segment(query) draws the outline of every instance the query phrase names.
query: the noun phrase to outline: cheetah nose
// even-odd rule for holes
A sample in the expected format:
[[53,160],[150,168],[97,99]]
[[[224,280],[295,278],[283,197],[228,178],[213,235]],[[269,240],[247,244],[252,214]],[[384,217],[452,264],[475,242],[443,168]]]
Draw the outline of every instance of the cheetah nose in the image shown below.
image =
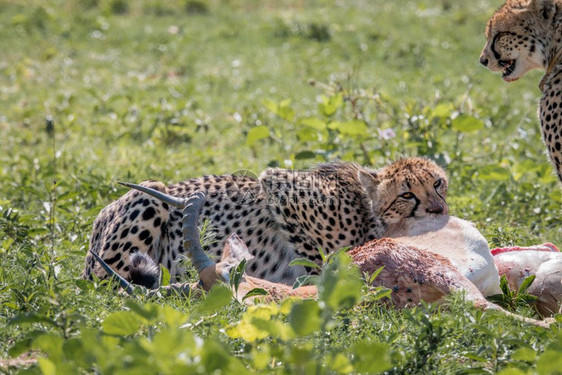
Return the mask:
[[479,60],[479,61],[482,65],[487,66],[489,62],[489,61],[486,57],[482,56],[481,56]]
[[431,203],[429,207],[425,210],[429,213],[436,214],[447,214],[445,206],[439,202],[433,202],[435,203]]

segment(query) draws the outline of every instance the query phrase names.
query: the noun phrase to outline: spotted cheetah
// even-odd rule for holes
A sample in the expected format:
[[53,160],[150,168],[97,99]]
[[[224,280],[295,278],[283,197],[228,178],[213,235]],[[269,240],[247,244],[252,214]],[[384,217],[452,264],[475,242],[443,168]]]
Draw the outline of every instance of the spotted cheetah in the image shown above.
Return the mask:
[[[219,259],[229,234],[235,233],[245,242],[254,258],[247,266],[247,274],[272,281],[290,283],[297,277],[312,271],[301,266],[288,266],[292,260],[303,257],[321,264],[320,248],[327,253],[346,247],[352,247],[383,236],[386,227],[405,217],[421,217],[433,214],[447,214],[448,208],[445,200],[448,184],[445,171],[432,161],[417,157],[402,159],[378,170],[341,162],[319,165],[310,170],[298,171],[270,168],[256,177],[234,175],[206,176],[167,186],[157,181],[144,181],[141,185],[177,197],[187,197],[196,192],[205,193],[206,200],[201,211],[200,222],[209,219],[213,240],[205,250]],[[130,255],[136,252],[146,253],[169,270],[171,276],[176,279],[184,273],[181,260],[185,258],[181,228],[182,210],[136,190],[132,190],[102,210],[94,223],[89,250],[96,253],[123,277],[130,280]],[[83,273],[84,278],[103,278],[107,275],[88,252]]]
[[502,7],[497,10],[487,23],[486,32],[487,41],[480,57],[480,63],[494,71],[502,71],[503,79],[508,82],[515,81],[528,71],[534,69],[545,69],[546,72],[539,84],[542,94],[539,112],[543,140],[546,144],[550,159],[556,170],[558,177],[562,182],[562,17],[562,0],[508,0]]

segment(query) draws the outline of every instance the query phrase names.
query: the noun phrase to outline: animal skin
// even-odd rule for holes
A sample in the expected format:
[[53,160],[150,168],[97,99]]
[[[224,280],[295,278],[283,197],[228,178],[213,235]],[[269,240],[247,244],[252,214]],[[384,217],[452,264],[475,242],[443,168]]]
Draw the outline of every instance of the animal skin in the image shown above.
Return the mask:
[[415,247],[421,250],[434,253],[445,257],[471,282],[475,285],[484,296],[488,296],[500,293],[498,271],[486,240],[473,224],[462,219],[445,215],[428,217],[424,220],[409,218],[389,228],[385,235],[400,243]]
[[523,249],[516,251],[502,252],[494,256],[494,260],[499,272],[500,276],[505,275],[507,279],[510,288],[517,290],[524,280],[531,275],[535,275],[535,280],[527,290],[528,293],[539,298],[536,304],[537,309],[541,315],[548,316],[562,312],[561,301],[562,303],[562,253],[557,251],[539,250],[528,250]]

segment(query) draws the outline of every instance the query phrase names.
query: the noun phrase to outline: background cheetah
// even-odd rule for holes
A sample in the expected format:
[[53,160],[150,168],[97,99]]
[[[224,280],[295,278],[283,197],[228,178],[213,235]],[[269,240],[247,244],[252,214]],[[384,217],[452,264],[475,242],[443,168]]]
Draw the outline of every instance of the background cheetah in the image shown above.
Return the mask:
[[542,136],[548,150],[551,161],[556,169],[558,177],[562,180],[562,121],[562,0],[510,0],[495,12],[488,22],[486,29],[487,42],[480,56],[480,62],[493,71],[502,71],[503,79],[508,82],[515,81],[528,71],[534,69],[545,69],[546,73],[539,84],[542,94],[540,105],[540,116]]
[[[254,259],[248,263],[247,273],[273,281],[292,282],[297,276],[307,273],[303,266],[289,267],[289,262],[298,257],[305,257],[320,264],[321,260],[318,248],[330,252],[345,247],[358,245],[382,236],[387,225],[394,223],[405,217],[421,217],[431,214],[445,214],[449,211],[445,200],[448,182],[444,171],[433,162],[422,158],[407,158],[376,171],[348,163],[323,164],[309,171],[294,171],[278,169],[267,169],[257,178],[227,175],[203,177],[168,186],[149,180],[141,185],[178,197],[187,197],[198,191],[205,193],[207,198],[201,213],[201,220],[209,219],[212,225],[211,229],[216,241],[208,245],[208,253],[220,256],[226,240],[231,233],[237,233],[247,245]],[[176,278],[182,274],[181,261],[184,257],[181,226],[182,212],[176,208],[138,191],[131,191],[103,209],[94,223],[90,246],[90,250],[98,254],[123,277],[129,278],[129,255],[136,252],[146,253],[169,269],[171,275]],[[106,274],[88,253],[83,276],[89,278],[93,274],[102,279]]]

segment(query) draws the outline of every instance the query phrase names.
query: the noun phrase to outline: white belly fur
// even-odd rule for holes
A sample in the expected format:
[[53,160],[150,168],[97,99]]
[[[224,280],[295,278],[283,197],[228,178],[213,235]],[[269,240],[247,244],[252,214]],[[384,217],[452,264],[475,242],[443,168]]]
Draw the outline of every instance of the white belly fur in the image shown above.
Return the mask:
[[388,229],[384,237],[390,237],[404,244],[417,247],[418,249],[436,253],[448,258],[480,291],[484,296],[488,296],[501,293],[499,286],[499,275],[492,255],[486,240],[473,224],[459,218],[442,215],[429,217],[406,219]]

